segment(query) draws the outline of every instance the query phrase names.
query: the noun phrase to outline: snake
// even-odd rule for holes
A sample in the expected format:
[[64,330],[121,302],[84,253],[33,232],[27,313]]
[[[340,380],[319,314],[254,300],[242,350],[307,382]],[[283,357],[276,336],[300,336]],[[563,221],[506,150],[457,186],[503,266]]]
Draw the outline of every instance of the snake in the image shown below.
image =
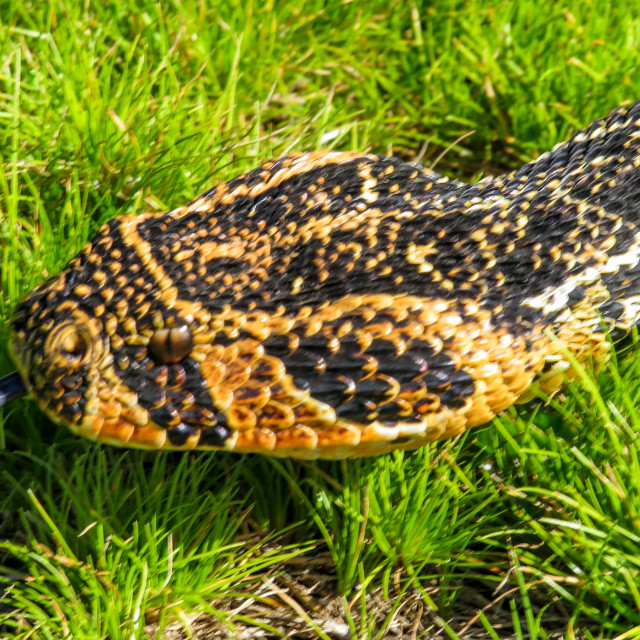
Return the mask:
[[266,162],[167,213],[116,216],[56,275],[33,290],[15,306],[10,323],[10,352],[18,370],[0,380],[0,405],[28,393],[49,418],[77,434],[106,444],[147,449],[207,449],[290,457],[340,459],[415,448],[487,423],[516,402],[526,402],[539,390],[552,394],[574,375],[575,364],[607,363],[614,342],[629,334],[640,321],[640,101],[615,110],[516,171],[468,184],[399,158],[338,151],[297,153]]

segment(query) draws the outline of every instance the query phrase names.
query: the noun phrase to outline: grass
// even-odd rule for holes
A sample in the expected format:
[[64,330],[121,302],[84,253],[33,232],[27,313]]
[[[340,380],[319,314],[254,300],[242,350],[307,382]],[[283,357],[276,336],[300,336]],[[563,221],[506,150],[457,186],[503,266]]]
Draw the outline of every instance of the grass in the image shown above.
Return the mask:
[[[10,638],[218,638],[223,637],[372,638],[640,638],[640,365],[632,357],[637,341],[595,379],[590,371],[549,403],[512,410],[488,427],[415,452],[340,463],[304,463],[220,454],[156,454],[117,450],[80,441],[52,424],[26,399],[0,410],[0,636]],[[7,317],[20,296],[65,264],[105,221],[118,214],[167,210],[271,156],[318,147],[371,150],[422,161],[449,175],[467,179],[516,167],[611,109],[640,97],[640,12],[635,2],[442,1],[298,2],[97,2],[2,0],[0,12],[0,374],[13,370],[6,354]]]

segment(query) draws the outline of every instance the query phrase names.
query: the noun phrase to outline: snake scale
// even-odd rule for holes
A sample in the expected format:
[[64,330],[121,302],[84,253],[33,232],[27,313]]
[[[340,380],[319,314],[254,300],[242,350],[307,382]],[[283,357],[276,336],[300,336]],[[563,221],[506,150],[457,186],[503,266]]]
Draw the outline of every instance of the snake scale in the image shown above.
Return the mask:
[[0,403],[28,392],[49,417],[85,437],[116,445],[158,449],[206,448],[309,458],[342,458],[416,447],[484,423],[526,395],[533,383],[551,393],[571,374],[567,354],[579,361],[606,362],[611,340],[626,334],[640,321],[640,103],[616,110],[515,172],[467,185],[397,158],[332,151],[295,154],[265,163],[166,214],[123,215],[106,224],[59,275],[39,286],[17,305],[12,321],[10,346],[18,371],[0,381]]

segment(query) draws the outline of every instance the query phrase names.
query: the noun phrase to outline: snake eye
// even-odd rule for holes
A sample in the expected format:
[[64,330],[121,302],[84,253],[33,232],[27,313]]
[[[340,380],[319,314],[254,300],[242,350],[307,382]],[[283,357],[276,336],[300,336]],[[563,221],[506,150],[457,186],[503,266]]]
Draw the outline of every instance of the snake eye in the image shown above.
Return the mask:
[[176,363],[180,361],[190,353],[193,346],[193,341],[190,329],[184,325],[175,327],[163,328],[155,331],[150,340],[148,346],[149,353],[154,360],[159,363]]

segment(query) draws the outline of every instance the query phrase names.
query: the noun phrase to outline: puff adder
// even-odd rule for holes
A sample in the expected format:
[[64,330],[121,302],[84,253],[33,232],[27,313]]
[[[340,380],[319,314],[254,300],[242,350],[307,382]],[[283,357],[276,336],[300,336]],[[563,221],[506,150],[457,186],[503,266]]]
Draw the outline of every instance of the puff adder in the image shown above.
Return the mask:
[[606,361],[612,338],[627,334],[640,320],[640,103],[613,112],[516,172],[468,185],[398,159],[338,152],[296,154],[270,162],[212,189],[187,205],[162,215],[124,215],[107,223],[61,274],[38,287],[17,305],[11,327],[11,351],[19,371],[0,381],[0,403],[28,392],[52,419],[91,439],[122,446],[187,449],[206,448],[310,458],[338,458],[380,453],[446,438],[483,423],[527,395],[532,383],[553,392],[570,373],[566,353],[580,361]]

